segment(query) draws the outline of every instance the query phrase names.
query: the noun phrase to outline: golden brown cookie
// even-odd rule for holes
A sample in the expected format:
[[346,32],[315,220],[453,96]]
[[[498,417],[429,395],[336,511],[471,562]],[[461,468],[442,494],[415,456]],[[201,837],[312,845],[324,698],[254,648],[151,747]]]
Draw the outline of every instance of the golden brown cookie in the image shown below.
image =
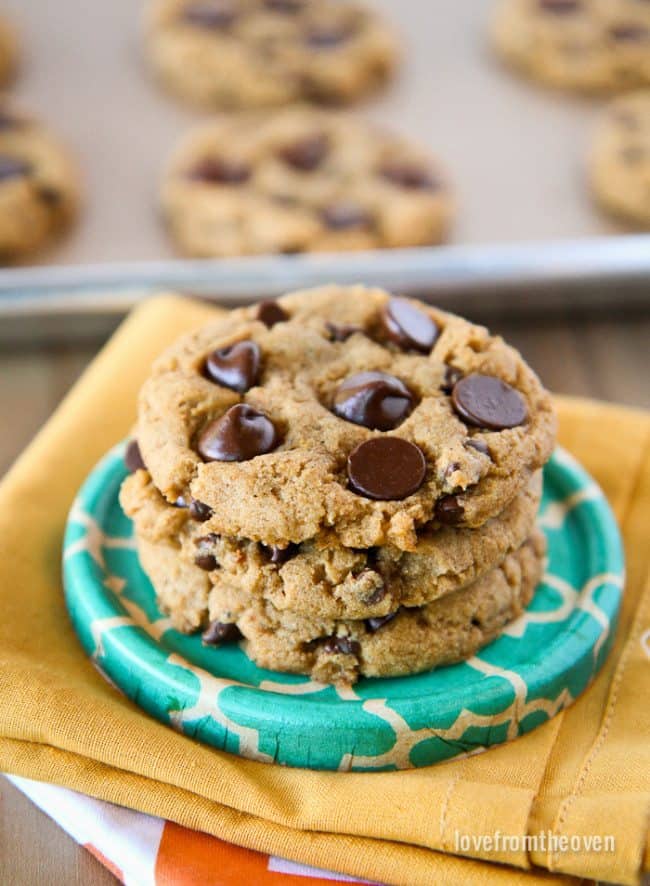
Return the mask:
[[298,107],[273,114],[248,114],[200,126],[180,144],[164,176],[161,195],[162,213],[171,236],[183,254],[202,257],[316,251],[336,251],[432,244],[444,239],[450,226],[453,202],[444,174],[426,152],[402,138],[349,115]]

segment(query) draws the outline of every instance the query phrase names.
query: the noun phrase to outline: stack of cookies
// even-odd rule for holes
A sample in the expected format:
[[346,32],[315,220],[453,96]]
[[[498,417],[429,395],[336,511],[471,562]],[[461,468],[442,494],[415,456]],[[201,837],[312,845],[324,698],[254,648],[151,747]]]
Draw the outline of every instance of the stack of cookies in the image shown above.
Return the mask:
[[494,638],[528,604],[543,570],[545,545],[534,525],[541,492],[541,470],[554,446],[555,421],[549,395],[518,353],[484,328],[434,308],[375,289],[328,286],[220,315],[203,329],[183,338],[158,360],[141,392],[136,437],[127,451],[128,476],[121,489],[121,504],[134,522],[141,564],[153,583],[160,606],[182,632],[202,631],[206,645],[243,641],[244,650],[260,667],[309,675],[319,681],[350,685],[361,676],[405,675],[465,659]]

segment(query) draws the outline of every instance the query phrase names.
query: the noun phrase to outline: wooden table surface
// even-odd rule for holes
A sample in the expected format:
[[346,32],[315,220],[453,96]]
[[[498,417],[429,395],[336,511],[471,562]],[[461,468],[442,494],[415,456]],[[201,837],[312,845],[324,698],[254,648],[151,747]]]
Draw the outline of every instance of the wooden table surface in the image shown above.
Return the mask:
[[[650,343],[650,307],[647,312],[629,316],[606,315],[588,318],[568,314],[541,319],[516,320],[503,316],[490,318],[489,325],[519,348],[550,389],[557,392],[593,397],[650,409],[649,359]],[[3,417],[0,441],[0,476],[44,422],[95,353],[100,342],[71,344],[0,350],[0,413]],[[76,844],[4,779],[0,778],[0,883],[10,883],[14,886],[36,886],[113,883],[114,879],[91,855]]]

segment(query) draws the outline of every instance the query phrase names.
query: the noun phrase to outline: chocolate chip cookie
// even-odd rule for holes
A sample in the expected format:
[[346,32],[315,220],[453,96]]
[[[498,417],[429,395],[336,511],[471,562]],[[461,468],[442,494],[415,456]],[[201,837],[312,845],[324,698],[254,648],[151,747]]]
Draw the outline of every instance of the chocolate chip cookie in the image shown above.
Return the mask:
[[641,0],[501,0],[494,21],[493,36],[496,47],[503,58],[532,77],[561,88],[592,92],[626,89],[650,83],[650,4]]
[[416,551],[420,533],[443,526],[478,527],[500,512],[529,485],[532,475],[548,460],[554,444],[555,420],[549,395],[518,353],[484,328],[424,304],[360,286],[327,286],[231,312],[179,341],[158,360],[141,392],[136,433],[143,459],[157,489],[171,504],[183,502],[208,533],[280,547],[312,541],[317,545],[368,548],[390,544],[399,550]]
[[[420,533],[415,552],[405,552],[391,545],[369,549],[317,546],[313,541],[281,548],[207,532],[201,522],[190,517],[188,508],[169,504],[155,488],[146,470],[136,470],[123,484],[120,499],[126,514],[134,521],[136,537],[154,545],[166,544],[174,550],[174,567],[157,579],[161,597],[174,622],[183,630],[187,625],[200,626],[207,617],[208,595],[212,592],[229,611],[238,614],[267,600],[279,611],[287,609],[309,618],[358,619],[383,617],[403,606],[421,606],[465,586],[500,564],[507,555],[518,549],[532,533],[541,494],[541,474],[534,475],[528,488],[514,498],[504,511],[475,530],[443,526]],[[197,565],[203,574],[190,569]]]
[[332,103],[350,101],[374,89],[392,73],[397,59],[397,44],[392,32],[374,12],[355,2],[338,3],[331,0],[155,0],[149,10],[146,38],[147,53],[154,71],[169,90],[186,100],[219,108],[269,107],[304,100]]
[[75,172],[68,154],[51,133],[37,121],[16,110],[5,102],[0,102],[0,261],[10,261],[32,252],[62,230],[74,215],[77,204],[77,189]]
[[611,103],[604,113],[594,136],[590,160],[590,178],[595,196],[605,209],[643,227],[650,227],[650,89],[622,96]]
[[353,684],[359,677],[401,676],[420,672],[466,659],[495,638],[507,623],[519,616],[532,597],[544,568],[545,538],[540,532],[534,532],[531,538],[494,568],[463,589],[447,594],[427,605],[414,608],[403,607],[379,617],[356,620],[339,620],[319,616],[307,617],[287,609],[279,610],[271,602],[260,597],[252,599],[248,608],[232,610],[230,597],[214,587],[207,600],[205,572],[196,566],[187,565],[182,568],[193,572],[193,582],[179,571],[177,554],[171,546],[139,538],[138,547],[141,560],[162,602],[169,592],[170,576],[179,575],[188,594],[199,600],[202,610],[208,602],[210,622],[202,634],[205,645],[219,645],[244,639],[244,648],[257,665],[271,670],[307,674],[315,680],[343,685]]
[[249,114],[202,126],[187,137],[174,155],[163,180],[161,200],[166,227],[182,253],[201,257],[315,251],[334,251],[422,245],[440,242],[449,230],[453,204],[445,176],[434,162],[421,150],[405,140],[351,116],[301,107],[271,115]]

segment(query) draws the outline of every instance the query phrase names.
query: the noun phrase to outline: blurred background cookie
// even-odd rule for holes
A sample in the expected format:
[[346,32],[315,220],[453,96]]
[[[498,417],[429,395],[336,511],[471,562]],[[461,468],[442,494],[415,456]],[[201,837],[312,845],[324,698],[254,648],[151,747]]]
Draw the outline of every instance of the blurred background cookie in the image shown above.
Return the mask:
[[561,88],[584,91],[606,91],[630,88],[650,82],[650,4],[644,0],[500,0],[493,23],[493,38],[497,50],[504,59],[532,77]]
[[272,114],[248,114],[202,126],[190,133],[175,153],[162,183],[162,209],[170,234],[183,254],[195,256],[230,256],[259,253],[282,253],[398,247],[438,243],[446,236],[452,213],[451,197],[443,175],[424,151],[398,136],[347,115],[300,106]]
[[0,105],[0,261],[7,262],[32,252],[65,227],[75,213],[77,202],[77,188],[76,175],[67,152],[54,136],[40,122],[17,111],[3,101]]
[[620,97],[611,103],[604,113],[594,137],[590,162],[590,177],[595,195],[604,208],[637,224],[650,229],[650,89]]
[[0,86],[5,86],[12,78],[15,72],[18,58],[18,44],[16,35],[13,28],[3,16],[0,19]]
[[155,0],[150,9],[147,32],[147,49],[150,62],[162,82],[172,91],[186,100],[216,107],[237,108],[278,105],[300,99],[328,102],[350,101],[374,88],[392,72],[396,59],[396,42],[390,29],[371,11],[354,2],[339,3],[334,0]]

